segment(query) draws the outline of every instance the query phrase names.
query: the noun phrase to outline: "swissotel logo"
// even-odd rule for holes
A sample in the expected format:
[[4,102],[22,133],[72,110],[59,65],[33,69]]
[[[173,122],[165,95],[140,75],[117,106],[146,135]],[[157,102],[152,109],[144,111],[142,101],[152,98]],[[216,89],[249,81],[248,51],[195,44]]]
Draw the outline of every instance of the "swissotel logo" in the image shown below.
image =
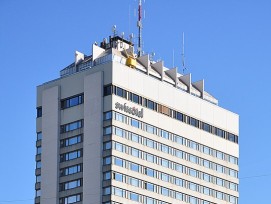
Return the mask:
[[121,104],[118,102],[115,103],[115,108],[125,112],[136,116],[140,118],[143,118],[143,108],[140,109],[142,110],[138,110],[138,108],[132,107],[127,106],[126,103],[122,104]]

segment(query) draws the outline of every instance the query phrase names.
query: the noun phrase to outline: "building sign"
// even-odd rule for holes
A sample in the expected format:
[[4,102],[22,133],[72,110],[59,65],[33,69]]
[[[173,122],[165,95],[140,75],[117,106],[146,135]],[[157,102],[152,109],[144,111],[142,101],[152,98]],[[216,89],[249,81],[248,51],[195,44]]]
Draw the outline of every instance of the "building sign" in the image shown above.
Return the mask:
[[143,118],[143,109],[142,107],[140,111],[138,108],[132,107],[127,106],[126,103],[122,104],[121,104],[118,102],[116,102],[115,105],[115,109],[118,109],[132,115],[134,115],[140,118]]

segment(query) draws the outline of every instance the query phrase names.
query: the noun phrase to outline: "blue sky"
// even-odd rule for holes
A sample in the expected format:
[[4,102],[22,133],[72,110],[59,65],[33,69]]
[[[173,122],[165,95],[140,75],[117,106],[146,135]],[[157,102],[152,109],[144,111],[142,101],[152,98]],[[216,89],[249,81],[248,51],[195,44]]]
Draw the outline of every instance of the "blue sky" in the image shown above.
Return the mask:
[[[186,64],[192,74],[193,82],[205,78],[206,90],[218,98],[220,106],[240,114],[240,204],[268,203],[270,199],[271,168],[270,137],[270,118],[271,110],[270,106],[271,44],[271,2],[267,0],[256,1],[246,0],[231,0],[223,1],[207,0],[203,1],[187,0],[147,0],[144,5],[146,12],[143,32],[144,52],[156,52],[155,60],[162,59],[169,68],[173,67],[172,53],[175,52],[175,65],[181,67],[181,54],[182,32],[185,32]],[[112,25],[117,25],[118,32],[124,32],[127,37],[132,32],[136,33],[134,10],[136,6],[136,0],[117,0],[113,1],[105,0],[94,1],[84,0],[49,0],[45,1],[29,0],[0,0],[0,69],[1,73],[0,86],[1,95],[0,100],[1,129],[0,156],[1,167],[0,172],[0,204],[12,203],[17,204],[24,204],[33,203],[34,192],[35,146],[35,116],[36,112],[35,105],[36,86],[42,83],[59,77],[59,71],[74,60],[74,52],[77,50],[89,55],[91,51],[91,44],[111,35]]]

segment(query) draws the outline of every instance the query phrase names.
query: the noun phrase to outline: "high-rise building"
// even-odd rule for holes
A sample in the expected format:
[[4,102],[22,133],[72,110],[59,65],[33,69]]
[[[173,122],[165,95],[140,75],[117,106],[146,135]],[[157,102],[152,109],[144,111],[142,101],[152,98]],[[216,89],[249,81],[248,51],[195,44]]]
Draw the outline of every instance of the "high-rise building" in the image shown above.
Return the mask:
[[36,183],[35,187],[36,191],[35,204],[134,204],[138,203],[151,204],[175,204],[180,203],[203,204],[215,204],[238,203],[238,166],[239,148],[238,144],[239,126],[239,116],[218,106],[218,100],[204,90],[204,80],[192,83],[190,74],[183,75],[177,72],[176,68],[170,69],[166,68],[162,61],[154,61],[149,55],[135,56],[133,43],[114,35],[108,42],[105,38],[101,45],[93,44],[91,56],[87,56],[79,52],[75,52],[75,62],[62,70],[58,79],[47,82],[37,87],[37,128]]

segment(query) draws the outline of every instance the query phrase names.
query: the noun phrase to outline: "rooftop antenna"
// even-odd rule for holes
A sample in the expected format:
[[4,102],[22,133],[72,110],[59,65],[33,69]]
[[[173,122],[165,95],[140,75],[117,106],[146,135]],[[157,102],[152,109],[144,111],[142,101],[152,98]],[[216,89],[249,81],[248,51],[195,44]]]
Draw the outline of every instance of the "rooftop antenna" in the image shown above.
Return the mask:
[[143,29],[142,24],[142,0],[139,0],[138,11],[138,20],[137,24],[138,30],[138,57],[142,56],[142,27]]
[[115,25],[114,24],[112,28],[113,36],[114,38],[116,35],[116,30],[117,26]]
[[185,57],[184,50],[185,52],[184,47],[184,33],[183,31],[182,40],[182,62],[183,72],[184,74],[185,70],[187,70],[185,63]]

